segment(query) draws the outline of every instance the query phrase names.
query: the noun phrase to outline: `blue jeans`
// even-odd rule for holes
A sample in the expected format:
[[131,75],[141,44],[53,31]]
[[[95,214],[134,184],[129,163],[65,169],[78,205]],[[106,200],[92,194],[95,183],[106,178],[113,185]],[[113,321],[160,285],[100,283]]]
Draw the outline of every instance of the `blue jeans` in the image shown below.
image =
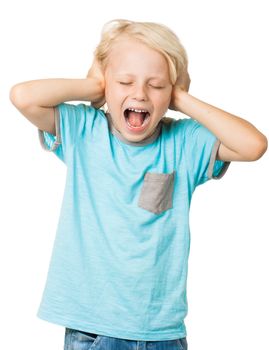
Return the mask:
[[173,340],[157,341],[139,341],[116,338],[90,333],[74,330],[75,329],[66,328],[65,333],[65,339],[64,350],[187,350],[187,346],[188,347],[186,338],[182,338]]

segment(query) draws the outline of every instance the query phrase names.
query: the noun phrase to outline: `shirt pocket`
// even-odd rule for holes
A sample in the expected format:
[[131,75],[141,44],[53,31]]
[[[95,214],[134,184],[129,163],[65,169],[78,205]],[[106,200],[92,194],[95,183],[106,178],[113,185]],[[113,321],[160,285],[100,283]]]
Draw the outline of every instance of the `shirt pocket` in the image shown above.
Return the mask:
[[172,207],[174,187],[175,171],[167,174],[161,173],[146,172],[143,183],[138,202],[138,206],[156,214],[160,214]]

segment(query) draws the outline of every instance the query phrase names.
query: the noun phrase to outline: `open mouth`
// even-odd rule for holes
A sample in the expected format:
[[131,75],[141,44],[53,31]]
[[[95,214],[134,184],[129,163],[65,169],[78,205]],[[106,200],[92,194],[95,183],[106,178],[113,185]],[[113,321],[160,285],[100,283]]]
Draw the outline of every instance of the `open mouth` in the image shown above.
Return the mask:
[[143,109],[127,108],[124,112],[124,116],[127,124],[130,129],[139,131],[144,130],[146,126],[149,122],[150,117],[150,113],[147,111],[149,110]]

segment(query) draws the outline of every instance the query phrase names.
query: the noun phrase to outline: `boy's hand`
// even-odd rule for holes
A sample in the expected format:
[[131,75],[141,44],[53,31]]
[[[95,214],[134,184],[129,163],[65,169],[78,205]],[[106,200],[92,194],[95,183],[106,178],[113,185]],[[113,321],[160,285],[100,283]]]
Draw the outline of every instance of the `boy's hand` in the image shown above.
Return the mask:
[[177,111],[180,109],[177,106],[177,99],[182,90],[188,92],[189,90],[191,80],[187,69],[184,71],[183,71],[181,75],[178,79],[173,87],[169,109]]
[[100,92],[99,97],[94,100],[91,101],[91,105],[95,108],[97,108],[97,109],[101,107],[105,104],[105,81],[101,66],[100,65],[100,64],[95,57],[94,59],[91,67],[89,70],[86,78],[89,79],[94,79],[100,87]]

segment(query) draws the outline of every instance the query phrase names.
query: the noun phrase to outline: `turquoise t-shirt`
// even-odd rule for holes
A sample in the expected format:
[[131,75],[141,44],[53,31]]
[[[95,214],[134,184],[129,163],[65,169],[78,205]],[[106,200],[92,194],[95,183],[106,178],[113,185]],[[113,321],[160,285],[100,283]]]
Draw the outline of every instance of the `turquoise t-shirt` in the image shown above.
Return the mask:
[[215,160],[220,142],[210,131],[193,119],[163,119],[151,137],[139,143],[127,141],[113,125],[110,115],[83,103],[77,105],[62,103],[55,108],[56,136],[38,129],[40,141],[44,149],[51,150],[67,167],[64,195],[46,284],[38,313],[39,318],[67,327],[96,334],[131,340],[157,341],[177,339],[186,336],[185,318],[187,314],[187,302],[186,289],[189,249],[190,245],[189,212],[192,194],[197,186],[212,178],[221,178],[231,163]]

